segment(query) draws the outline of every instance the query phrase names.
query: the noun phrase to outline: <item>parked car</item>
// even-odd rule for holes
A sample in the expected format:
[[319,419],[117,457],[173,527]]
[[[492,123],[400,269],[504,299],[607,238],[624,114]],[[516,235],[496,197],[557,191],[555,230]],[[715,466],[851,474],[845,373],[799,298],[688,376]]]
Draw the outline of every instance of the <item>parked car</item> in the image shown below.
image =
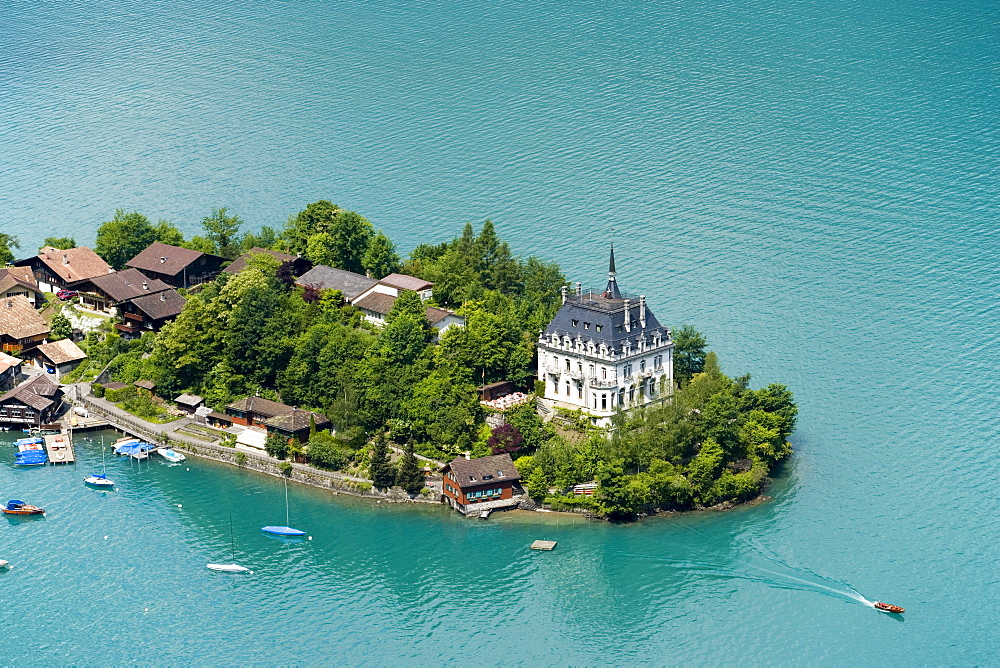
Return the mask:
[[67,300],[72,298],[78,296],[78,291],[65,289],[60,289],[56,294],[57,297],[62,300]]

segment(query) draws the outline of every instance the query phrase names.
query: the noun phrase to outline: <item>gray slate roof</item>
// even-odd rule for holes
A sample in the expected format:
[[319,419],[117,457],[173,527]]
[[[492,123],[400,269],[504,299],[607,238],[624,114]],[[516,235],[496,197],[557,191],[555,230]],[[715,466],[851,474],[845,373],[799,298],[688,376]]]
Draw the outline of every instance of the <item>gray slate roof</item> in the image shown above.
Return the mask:
[[323,265],[318,265],[304,274],[296,281],[296,285],[302,286],[313,285],[322,290],[339,290],[346,301],[350,302],[368,289],[377,284],[377,281],[362,275],[347,271]]
[[492,484],[504,481],[518,481],[520,477],[509,454],[505,453],[500,455],[494,455],[467,460],[463,458],[457,458],[445,466],[445,470],[449,468],[455,475],[459,487],[466,488]]
[[224,259],[194,250],[166,244],[159,242],[154,242],[126,263],[126,266],[166,275],[174,276],[178,274],[202,257],[217,257],[220,261]]
[[155,294],[148,294],[131,300],[134,305],[143,313],[154,320],[159,320],[178,316],[182,311],[186,301],[175,289],[168,289]]
[[561,336],[568,335],[575,339],[579,336],[586,342],[593,341],[595,346],[606,345],[609,349],[621,354],[625,340],[631,340],[635,349],[638,337],[644,334],[649,338],[658,331],[664,339],[667,334],[647,305],[645,327],[640,327],[640,304],[637,298],[630,299],[630,319],[633,323],[630,332],[625,330],[624,299],[605,298],[601,292],[585,291],[582,296],[570,295],[545,330],[546,336],[555,333]]

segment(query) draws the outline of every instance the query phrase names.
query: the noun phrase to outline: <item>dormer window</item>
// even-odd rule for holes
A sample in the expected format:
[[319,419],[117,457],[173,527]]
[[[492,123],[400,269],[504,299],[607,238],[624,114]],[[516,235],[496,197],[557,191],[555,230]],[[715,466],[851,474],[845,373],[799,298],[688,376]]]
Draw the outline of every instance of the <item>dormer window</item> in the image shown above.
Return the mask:
[[575,319],[573,319],[572,322],[572,326],[577,327],[579,326],[579,320]]
[[484,481],[490,480],[494,478],[493,477],[492,475],[484,475],[482,479]]
[[623,331],[623,327],[622,325],[618,325],[617,327],[616,325],[616,331],[617,333],[621,333]]
[[589,330],[590,328],[590,324],[592,324],[588,322],[584,322],[584,329]]
[[501,478],[506,476],[505,475],[502,470],[498,470],[497,473],[497,477]]
[[599,324],[595,326],[597,332],[601,332],[602,330],[602,325]]

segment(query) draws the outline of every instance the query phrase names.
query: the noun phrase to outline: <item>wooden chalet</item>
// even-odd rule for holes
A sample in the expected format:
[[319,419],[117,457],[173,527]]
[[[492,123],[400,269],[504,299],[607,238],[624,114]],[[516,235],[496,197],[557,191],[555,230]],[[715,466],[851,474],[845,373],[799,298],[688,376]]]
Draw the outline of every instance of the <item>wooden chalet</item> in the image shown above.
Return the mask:
[[0,425],[9,426],[19,425],[23,427],[37,426],[53,422],[58,415],[62,404],[62,392],[57,384],[44,375],[37,375],[0,396]]
[[79,247],[63,250],[47,247],[43,247],[37,256],[17,261],[13,264],[18,267],[25,266],[30,267],[40,290],[44,292],[56,292],[61,289],[79,290],[81,286],[91,279],[112,272],[111,267],[89,247]]
[[308,441],[311,426],[314,422],[317,431],[330,429],[332,425],[329,419],[322,414],[294,408],[290,413],[274,416],[265,422],[265,427],[269,435],[274,434],[284,437],[290,441],[296,440],[303,444]]
[[315,422],[317,430],[329,429],[332,425],[326,416],[258,397],[248,397],[226,406],[226,414],[230,416],[233,423],[251,427],[264,427],[268,434],[276,434],[303,442],[308,441],[311,419]]
[[170,289],[168,285],[159,280],[149,278],[141,272],[135,269],[126,269],[90,279],[80,289],[80,300],[82,305],[93,310],[115,315],[117,309],[125,303],[146,295],[154,295]]
[[190,414],[194,414],[196,410],[204,404],[204,398],[200,396],[185,393],[175,397],[174,402],[180,411]]
[[0,303],[0,350],[7,352],[16,352],[20,353],[29,351],[43,342],[49,333],[50,329],[44,318],[35,310],[27,298],[20,296],[4,298]]
[[222,266],[227,260],[222,257],[158,242],[154,243],[127,262],[126,266],[139,270],[150,279],[158,280],[173,288],[188,288],[212,280],[220,273]]
[[134,338],[146,331],[159,331],[165,323],[175,319],[182,311],[186,300],[175,290],[171,288],[154,294],[143,295],[119,304],[118,309],[122,320],[114,326],[127,338]]
[[17,296],[24,296],[35,308],[39,307],[44,300],[33,272],[30,266],[13,267],[0,268],[0,299]]
[[48,373],[54,374],[58,377],[75,369],[88,356],[70,339],[64,339],[45,343],[35,348],[34,353],[38,361]]
[[222,270],[222,273],[233,274],[239,273],[246,268],[248,259],[257,254],[265,254],[269,255],[282,263],[287,262],[292,262],[292,272],[293,276],[297,277],[301,276],[310,270],[313,266],[310,261],[303,257],[281,252],[257,247],[255,247],[234,260],[229,266]]
[[0,352],[0,391],[5,391],[14,387],[21,380],[23,360]]
[[473,459],[457,458],[442,468],[443,478],[442,490],[446,501],[459,512],[466,514],[477,504],[512,499],[514,495],[514,485],[521,479],[509,454],[505,453]]

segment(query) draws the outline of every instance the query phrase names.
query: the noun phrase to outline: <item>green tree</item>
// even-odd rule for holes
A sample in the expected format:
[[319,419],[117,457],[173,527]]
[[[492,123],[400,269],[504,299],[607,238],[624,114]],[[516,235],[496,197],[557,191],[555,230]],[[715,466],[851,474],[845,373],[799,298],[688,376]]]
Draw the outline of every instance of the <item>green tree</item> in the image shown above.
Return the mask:
[[697,456],[690,462],[688,478],[699,494],[703,503],[712,501],[707,494],[720,474],[724,464],[724,452],[722,448],[714,439],[708,438],[702,444]]
[[71,249],[76,247],[76,242],[74,238],[68,237],[46,237],[42,247],[50,247],[62,250]]
[[314,434],[308,441],[308,456],[310,462],[322,468],[333,470],[342,470],[351,460],[351,451],[344,448],[335,437],[328,432],[322,431]]
[[548,495],[549,487],[549,483],[541,467],[535,467],[530,471],[525,480],[525,489],[531,498],[537,500],[542,500]]
[[157,230],[145,216],[136,211],[127,212],[123,209],[117,209],[112,220],[103,223],[98,229],[96,238],[95,251],[101,257],[115,270],[123,269],[126,263],[158,239]]
[[308,240],[314,234],[331,231],[333,221],[340,211],[339,207],[325,199],[307,205],[305,209],[294,216],[290,217],[280,237],[285,247],[291,252],[306,255]]
[[400,271],[400,259],[392,242],[380,229],[370,240],[362,258],[362,266],[367,274],[376,279],[381,279],[388,275]]
[[413,442],[409,441],[404,448],[404,453],[399,463],[396,479],[396,485],[400,487],[410,494],[417,494],[424,486],[424,478],[415,455]]
[[20,248],[19,241],[15,236],[5,233],[0,232],[0,266],[3,266],[14,261],[15,258],[11,249],[14,248]]
[[289,448],[288,438],[275,433],[269,433],[265,441],[265,450],[269,455],[283,460],[287,456]]
[[705,336],[690,325],[684,325],[673,332],[674,348],[673,355],[675,379],[682,384],[688,382],[694,374],[702,372],[704,367],[707,341]]
[[155,240],[165,244],[176,246],[180,246],[184,245],[184,239],[183,235],[177,227],[165,220],[160,220],[154,228],[156,237]]
[[290,218],[281,236],[289,251],[302,254],[315,264],[325,264],[358,273],[364,273],[363,259],[375,230],[368,220],[355,212],[341,209],[325,199],[308,206],[295,217]]
[[213,208],[210,214],[202,220],[202,226],[205,230],[207,238],[212,241],[216,254],[232,260],[240,254],[239,231],[243,221],[237,215],[229,215],[227,207],[217,208]]
[[68,318],[58,311],[53,317],[50,325],[51,329],[49,337],[49,341],[55,341],[72,337],[72,325]]
[[390,463],[390,455],[387,441],[382,435],[374,441],[372,458],[369,467],[369,474],[374,487],[378,489],[387,489],[393,486],[395,479],[395,472]]

